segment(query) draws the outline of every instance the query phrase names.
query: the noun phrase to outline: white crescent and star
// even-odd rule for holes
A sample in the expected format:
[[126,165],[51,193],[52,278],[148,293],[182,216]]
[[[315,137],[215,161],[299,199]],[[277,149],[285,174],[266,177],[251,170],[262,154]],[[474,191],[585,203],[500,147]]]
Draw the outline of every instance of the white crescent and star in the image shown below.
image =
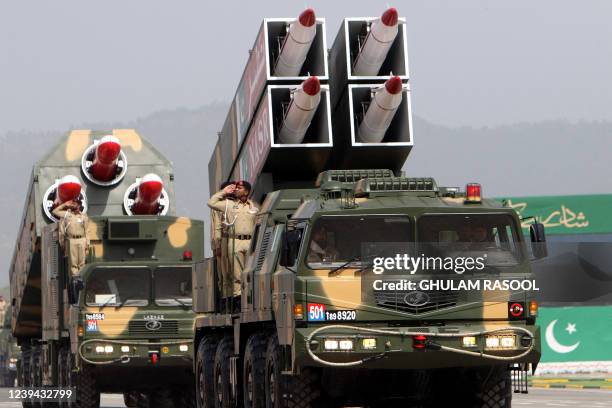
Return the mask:
[[[545,336],[546,340],[550,348],[554,351],[558,353],[564,354],[569,353],[573,351],[580,345],[580,341],[579,341],[569,347],[558,342],[554,335],[554,328],[558,320],[554,320],[547,326]],[[571,334],[576,331],[575,324],[571,325],[568,325],[567,331]]]

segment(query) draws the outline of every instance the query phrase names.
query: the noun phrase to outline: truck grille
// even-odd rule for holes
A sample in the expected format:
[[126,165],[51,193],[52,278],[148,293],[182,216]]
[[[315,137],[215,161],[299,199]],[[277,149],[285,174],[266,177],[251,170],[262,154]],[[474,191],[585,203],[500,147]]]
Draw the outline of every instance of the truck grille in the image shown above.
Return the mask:
[[[178,321],[174,320],[159,320],[153,321],[133,320],[129,322],[129,335],[136,335],[152,337],[160,337],[176,335],[178,334]],[[152,322],[158,322],[156,323],[150,323]]]
[[408,313],[417,314],[433,311],[454,306],[458,303],[459,291],[419,291],[426,294],[429,300],[417,306],[413,305],[408,305],[405,300],[407,295],[412,292],[406,291],[389,292],[375,291],[374,296],[375,301],[378,306]]

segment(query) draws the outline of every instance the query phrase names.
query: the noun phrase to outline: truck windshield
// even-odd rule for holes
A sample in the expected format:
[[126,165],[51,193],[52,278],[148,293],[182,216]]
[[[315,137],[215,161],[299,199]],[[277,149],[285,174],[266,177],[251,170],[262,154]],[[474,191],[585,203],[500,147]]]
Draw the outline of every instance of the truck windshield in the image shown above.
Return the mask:
[[[310,268],[317,269],[323,269],[353,261],[365,261],[364,256],[372,255],[381,256],[380,250],[387,252],[398,252],[392,248],[409,248],[411,239],[411,221],[408,216],[400,215],[360,215],[358,216],[324,216],[315,221],[312,227],[307,250],[307,263]],[[370,252],[368,248],[374,248]]]
[[191,267],[160,267],[155,270],[155,304],[161,306],[173,306],[186,305],[191,306],[192,302],[192,271]]
[[513,218],[506,214],[437,214],[420,216],[417,223],[419,247],[421,254],[432,257],[484,257],[486,266],[514,266],[522,260],[519,242],[519,236]]
[[87,305],[94,306],[101,306],[108,305],[115,306],[119,305],[124,306],[145,306],[149,303],[151,283],[150,270],[146,268],[97,268],[92,271],[85,284],[85,300]]

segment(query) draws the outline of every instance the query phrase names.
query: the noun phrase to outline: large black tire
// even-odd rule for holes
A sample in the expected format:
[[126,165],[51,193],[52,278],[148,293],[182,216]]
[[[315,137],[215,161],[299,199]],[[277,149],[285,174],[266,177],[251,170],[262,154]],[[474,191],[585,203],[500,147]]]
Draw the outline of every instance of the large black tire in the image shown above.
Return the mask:
[[178,389],[173,392],[173,399],[175,408],[196,408],[197,404],[196,400],[196,396],[195,385],[187,386],[183,388]]
[[255,333],[249,337],[246,346],[243,367],[243,375],[242,382],[243,384],[244,408],[265,408],[265,388],[266,366],[266,355],[268,340],[268,336],[263,333]]
[[[62,347],[59,351],[58,356],[58,363],[57,367],[58,373],[58,385],[60,388],[64,388],[68,387],[68,381],[67,374],[68,376],[67,367],[67,359],[68,361],[67,355],[68,351],[66,347]],[[67,401],[61,401],[58,405],[62,408],[68,406]]]
[[100,408],[100,393],[97,389],[95,378],[92,372],[92,368],[84,363],[82,369],[76,373],[76,407],[81,408]]
[[138,405],[138,393],[134,392],[127,392],[123,393],[124,404],[129,408],[136,408]]
[[195,375],[196,387],[196,402],[198,408],[213,408],[215,405],[215,396],[214,389],[215,379],[214,362],[218,342],[216,338],[212,336],[206,336],[201,339],[198,348],[196,358],[196,371]]
[[[37,347],[32,349],[30,356],[30,387],[41,387],[42,383],[41,372],[41,350]],[[37,408],[42,407],[42,403],[39,401],[32,403],[32,407]]]
[[278,342],[277,336],[272,336],[269,341],[266,353],[266,364],[265,387],[266,408],[319,408],[325,406],[322,396],[320,380],[317,372],[309,368],[303,368],[300,374],[291,376],[281,374],[282,368],[281,351]]
[[[21,373],[19,383],[20,381],[19,387],[30,387],[30,369],[31,349],[26,349],[22,351],[21,358]],[[22,400],[22,408],[32,408],[33,404],[30,402]]]
[[232,394],[230,378],[230,357],[232,356],[233,346],[233,341],[228,335],[227,337],[222,338],[217,347],[214,362],[214,390],[215,408],[232,408],[236,405]]
[[512,403],[512,390],[510,374],[509,370],[505,366],[493,368],[488,378],[483,378],[482,386],[477,395],[479,408],[510,408]]

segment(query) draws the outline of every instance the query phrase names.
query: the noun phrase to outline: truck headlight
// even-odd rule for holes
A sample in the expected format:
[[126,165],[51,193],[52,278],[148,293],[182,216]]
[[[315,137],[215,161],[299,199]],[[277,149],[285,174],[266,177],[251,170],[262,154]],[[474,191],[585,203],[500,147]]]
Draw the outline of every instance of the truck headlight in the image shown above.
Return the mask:
[[364,338],[366,339],[362,339],[362,345],[363,349],[370,350],[376,349],[377,345],[377,343],[376,338]]
[[339,348],[342,350],[352,350],[353,348],[353,341],[351,340],[343,340],[339,341]]
[[105,349],[105,347],[101,345],[97,346],[95,348],[96,353],[104,353]]
[[126,353],[130,352],[130,347],[125,345],[123,346],[121,346],[121,351],[122,353]]
[[501,339],[501,347],[504,348],[514,348],[516,344],[515,337],[516,336],[502,336]]
[[188,345],[184,344],[180,344],[182,345],[179,345],[179,351],[183,352],[187,352],[189,349]]
[[500,342],[500,341],[499,337],[495,336],[487,336],[486,339],[486,347],[489,348],[499,348]]
[[491,349],[511,349],[516,347],[516,336],[512,335],[499,335],[497,336],[487,336],[485,342],[486,348]]
[[113,352],[114,350],[113,346],[111,345],[106,345],[104,348],[104,352],[109,354]]
[[325,350],[338,350],[339,346],[338,341],[336,340],[325,340],[324,345]]
[[462,341],[463,347],[476,347],[476,337],[474,336],[466,336],[462,338]]

